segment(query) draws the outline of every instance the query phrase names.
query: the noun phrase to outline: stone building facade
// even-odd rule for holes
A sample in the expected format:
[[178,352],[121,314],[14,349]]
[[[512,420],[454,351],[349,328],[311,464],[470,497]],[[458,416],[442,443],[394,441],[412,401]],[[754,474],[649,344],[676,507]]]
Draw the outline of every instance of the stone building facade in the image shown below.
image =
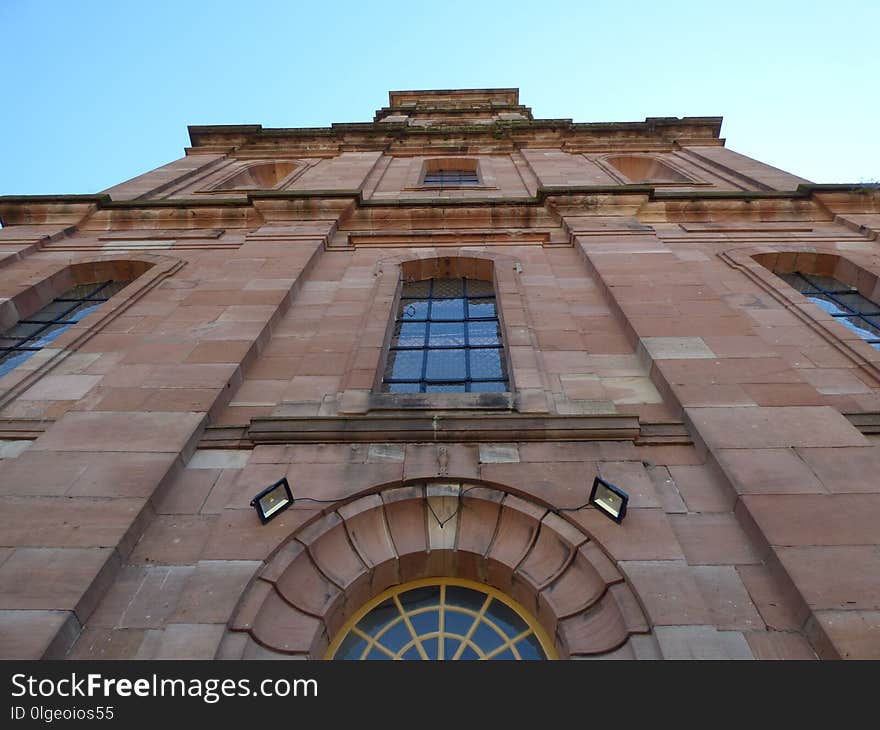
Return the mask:
[[[524,656],[531,652],[559,658],[879,658],[880,649],[880,368],[880,247],[880,192],[871,186],[817,185],[725,148],[720,118],[650,118],[634,124],[535,119],[514,89],[394,92],[372,121],[318,129],[192,126],[185,157],[96,195],[0,196],[0,368],[0,655],[4,658],[320,658],[336,656]],[[586,502],[597,475],[629,494],[628,513],[618,525]],[[289,480],[295,503],[262,525],[250,500],[281,477]],[[404,615],[409,645],[372,632],[388,609]],[[433,633],[417,626],[429,592],[447,602]],[[489,647],[508,615],[513,634]]]

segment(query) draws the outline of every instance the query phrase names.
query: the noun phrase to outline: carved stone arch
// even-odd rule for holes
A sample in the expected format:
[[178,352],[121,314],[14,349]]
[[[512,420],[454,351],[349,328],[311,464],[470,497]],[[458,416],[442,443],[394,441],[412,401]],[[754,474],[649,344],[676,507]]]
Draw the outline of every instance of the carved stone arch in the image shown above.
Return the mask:
[[322,658],[330,641],[350,617],[368,601],[390,587],[425,578],[466,578],[503,591],[531,613],[554,640],[560,658],[600,656],[622,649],[636,635],[649,633],[649,627],[636,595],[603,549],[582,529],[541,504],[472,480],[467,482],[427,480],[423,483],[389,488],[343,503],[296,531],[269,560],[245,592],[229,625],[226,640],[227,653],[244,658]]
[[429,278],[433,276],[468,276],[493,280],[501,270],[513,271],[515,266],[521,263],[520,259],[514,255],[494,251],[487,247],[480,250],[464,250],[452,248],[448,254],[438,254],[436,248],[430,247],[423,250],[412,249],[380,257],[374,267],[374,273],[398,273],[402,272],[415,278]]

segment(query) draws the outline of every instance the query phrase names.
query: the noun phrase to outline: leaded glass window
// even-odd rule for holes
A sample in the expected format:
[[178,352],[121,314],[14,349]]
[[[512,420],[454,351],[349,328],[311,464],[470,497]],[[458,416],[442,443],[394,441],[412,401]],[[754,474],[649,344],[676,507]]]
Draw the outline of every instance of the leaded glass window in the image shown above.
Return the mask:
[[880,350],[880,306],[860,294],[856,288],[850,287],[831,277],[796,272],[777,275],[842,324],[851,330],[876,349]]
[[423,183],[424,186],[447,186],[480,185],[479,180],[476,170],[434,170],[425,172]]
[[128,281],[106,281],[98,283],[81,284],[68,291],[37,312],[18,322],[15,326],[0,334],[0,376],[4,375],[50,343],[128,284]]
[[383,391],[395,393],[470,392],[503,392],[508,390],[508,376],[494,289],[491,282],[466,278],[435,278],[404,283],[395,321],[394,330],[383,379]]
[[454,579],[429,579],[391,588],[362,608],[339,633],[328,649],[327,658],[351,660],[395,659],[404,660],[543,660],[556,657],[551,640],[538,622],[507,596],[488,586],[470,581]]

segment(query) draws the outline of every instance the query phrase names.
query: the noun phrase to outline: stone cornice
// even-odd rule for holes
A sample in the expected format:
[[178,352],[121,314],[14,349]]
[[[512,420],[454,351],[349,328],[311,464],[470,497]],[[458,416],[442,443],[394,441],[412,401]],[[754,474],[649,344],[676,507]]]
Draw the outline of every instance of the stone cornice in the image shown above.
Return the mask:
[[639,419],[635,416],[541,416],[513,414],[493,415],[417,415],[406,414],[386,416],[336,416],[326,417],[254,418],[247,429],[247,440],[254,444],[312,442],[500,442],[546,440],[635,440],[639,435]]
[[804,204],[832,214],[861,212],[872,213],[880,211],[880,184],[822,184],[806,183],[791,191],[753,191],[679,190],[658,189],[648,185],[590,186],[549,186],[539,188],[536,195],[504,198],[472,197],[452,200],[436,198],[401,200],[382,200],[364,199],[362,191],[355,189],[276,191],[253,192],[234,198],[194,198],[114,201],[107,195],[22,195],[0,196],[0,219],[4,226],[45,223],[76,225],[101,212],[135,214],[139,211],[157,211],[162,218],[179,216],[186,211],[200,211],[199,218],[205,218],[213,209],[222,218],[237,209],[241,212],[235,217],[244,225],[250,217],[241,209],[253,209],[261,212],[293,206],[302,210],[317,210],[330,201],[337,201],[331,208],[344,208],[352,204],[362,208],[441,208],[542,206],[623,209],[638,205],[652,219],[659,219],[672,212],[677,216],[686,216],[698,208],[701,215],[711,215],[714,209],[729,211],[731,205],[746,211],[750,205],[777,206],[802,214]]
[[[697,144],[720,144],[721,117],[649,117],[641,122],[599,122],[577,123],[569,119],[501,120],[479,124],[442,124],[434,126],[411,125],[404,122],[333,123],[330,127],[310,128],[264,128],[260,125],[189,125],[188,130],[193,151],[205,148],[226,150],[267,143],[278,144],[285,140],[299,145],[310,140],[325,142],[332,140],[341,145],[364,145],[374,150],[377,144],[391,144],[406,139],[447,138],[451,135],[482,139],[512,138],[518,145],[538,147],[549,144],[550,137],[567,141],[632,140],[654,143],[658,141]],[[464,111],[448,112],[458,114]]]

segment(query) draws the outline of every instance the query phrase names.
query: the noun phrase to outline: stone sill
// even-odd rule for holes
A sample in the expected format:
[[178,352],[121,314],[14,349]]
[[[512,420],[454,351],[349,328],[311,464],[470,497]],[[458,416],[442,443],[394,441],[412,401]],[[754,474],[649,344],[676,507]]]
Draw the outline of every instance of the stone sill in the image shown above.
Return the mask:
[[482,392],[480,393],[414,393],[408,394],[374,393],[369,396],[368,407],[369,411],[408,410],[504,410],[511,411],[515,409],[515,395],[511,392]]

